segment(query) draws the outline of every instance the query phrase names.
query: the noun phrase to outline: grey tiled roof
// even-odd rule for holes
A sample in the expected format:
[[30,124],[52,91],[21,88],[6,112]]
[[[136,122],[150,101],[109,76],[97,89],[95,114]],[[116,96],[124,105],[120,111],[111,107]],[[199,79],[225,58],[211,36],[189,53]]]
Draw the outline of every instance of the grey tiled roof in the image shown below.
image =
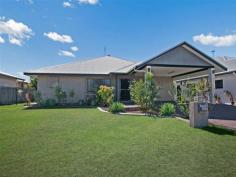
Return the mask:
[[26,72],[24,73],[29,75],[32,74],[108,74],[116,72],[121,73],[126,73],[135,63],[133,62],[114,57],[110,56],[105,56],[103,57],[97,58],[89,60],[83,61],[77,61],[65,64],[41,68],[39,69]]
[[222,64],[227,67],[228,71],[232,70],[236,70],[236,57],[220,56],[222,57],[216,57],[216,60]]

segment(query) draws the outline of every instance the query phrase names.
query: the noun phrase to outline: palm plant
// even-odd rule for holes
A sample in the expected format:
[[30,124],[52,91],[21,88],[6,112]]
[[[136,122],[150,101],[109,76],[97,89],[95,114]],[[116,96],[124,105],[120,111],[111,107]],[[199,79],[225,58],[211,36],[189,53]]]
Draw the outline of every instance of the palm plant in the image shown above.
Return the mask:
[[234,100],[233,96],[231,92],[227,90],[225,90],[224,93],[226,96],[227,98],[228,96],[229,101],[230,99],[231,105],[234,105]]
[[207,93],[209,90],[209,84],[207,80],[208,79],[202,79],[200,80],[199,80],[196,86],[196,90],[197,90],[200,96],[202,96],[206,101],[208,99],[207,94]]

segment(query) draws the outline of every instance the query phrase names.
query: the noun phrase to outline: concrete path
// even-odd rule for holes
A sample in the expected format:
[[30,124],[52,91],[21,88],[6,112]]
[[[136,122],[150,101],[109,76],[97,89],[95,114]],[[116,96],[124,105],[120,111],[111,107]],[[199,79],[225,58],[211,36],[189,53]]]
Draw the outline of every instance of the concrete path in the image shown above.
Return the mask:
[[227,129],[230,129],[236,131],[236,120],[227,120],[213,119],[208,119],[209,124],[210,124],[223,127]]

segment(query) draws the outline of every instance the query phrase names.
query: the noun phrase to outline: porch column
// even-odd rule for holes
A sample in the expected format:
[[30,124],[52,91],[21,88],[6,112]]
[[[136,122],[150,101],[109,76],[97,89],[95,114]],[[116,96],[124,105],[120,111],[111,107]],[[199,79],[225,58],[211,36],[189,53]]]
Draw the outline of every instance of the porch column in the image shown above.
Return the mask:
[[119,101],[118,94],[118,77],[116,73],[115,78],[115,101]]
[[211,104],[214,104],[215,100],[214,101],[215,87],[215,77],[214,70],[213,68],[209,68],[208,71],[208,76],[209,90],[209,99]]

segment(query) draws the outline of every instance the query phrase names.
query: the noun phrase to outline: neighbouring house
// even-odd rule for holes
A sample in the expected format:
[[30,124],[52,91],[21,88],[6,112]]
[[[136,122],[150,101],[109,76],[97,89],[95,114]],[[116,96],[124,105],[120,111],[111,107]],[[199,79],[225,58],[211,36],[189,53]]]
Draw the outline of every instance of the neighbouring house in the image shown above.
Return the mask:
[[191,77],[199,76],[207,74],[209,81],[211,90],[210,95],[210,101],[213,102],[214,88],[214,74],[213,69],[217,72],[222,72],[228,70],[225,66],[202,52],[186,42],[183,42],[170,49],[161,53],[153,58],[140,62],[134,62],[110,56],[106,56],[84,61],[77,61],[70,63],[46,67],[30,71],[24,72],[25,75],[32,76],[36,76],[38,79],[38,91],[41,92],[43,99],[51,98],[55,98],[53,88],[57,84],[61,86],[63,90],[68,93],[73,89],[75,93],[75,97],[74,100],[84,100],[88,98],[95,98],[97,90],[100,85],[104,85],[113,86],[115,91],[115,99],[119,101],[126,102],[130,102],[130,95],[129,90],[130,82],[135,79],[144,79],[145,72],[150,71],[153,73],[157,84],[160,88],[160,101],[169,101],[173,98],[168,94],[173,81]]
[[9,87],[14,88],[18,87],[18,82],[21,82],[25,80],[16,76],[14,76],[10,74],[0,71],[0,87]]
[[24,80],[18,79],[17,82],[17,88],[20,89],[27,89],[29,87],[29,83],[28,82]]
[[[221,98],[222,103],[230,104],[230,100],[229,99],[225,94],[224,92],[227,91],[231,92],[231,93],[235,100],[236,98],[236,58],[234,57],[230,57],[225,56],[221,57],[216,57],[215,60],[217,61],[226,67],[227,67],[227,71],[219,72],[215,72],[215,94]],[[200,75],[200,76],[189,78],[182,79],[177,81],[177,85],[181,86],[182,83],[187,81],[192,83],[196,83],[202,78],[206,78],[209,76],[205,75]]]
[[20,84],[25,82],[24,79],[18,77],[4,72],[0,71],[0,105],[10,104],[14,104],[15,103],[24,101],[24,95],[18,93],[19,89],[24,89],[20,86],[22,86],[25,84]]

